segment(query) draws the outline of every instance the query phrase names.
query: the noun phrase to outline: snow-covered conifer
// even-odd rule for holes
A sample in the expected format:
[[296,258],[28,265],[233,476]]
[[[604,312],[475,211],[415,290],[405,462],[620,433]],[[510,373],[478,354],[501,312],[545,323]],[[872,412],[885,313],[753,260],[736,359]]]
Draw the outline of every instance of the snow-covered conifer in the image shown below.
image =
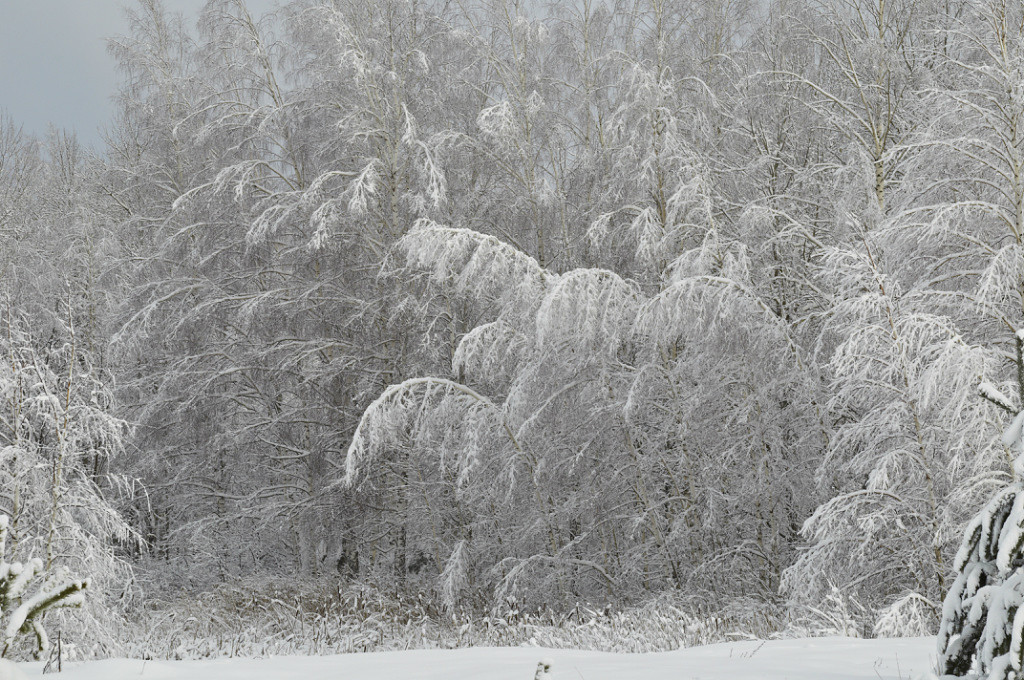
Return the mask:
[[[1023,409],[1005,430],[1001,444],[1016,455],[1013,463],[1015,482],[999,490],[967,526],[953,565],[956,576],[945,597],[938,639],[940,670],[945,678],[969,678],[973,680],[1016,680],[1024,671],[1024,531],[1024,483],[1020,482],[1024,465],[1024,413]],[[1002,406],[1011,401],[993,386],[983,383],[982,396]],[[1016,337],[1018,366],[1023,366],[1021,354],[1024,338],[1019,332]]]
[[[47,575],[43,575],[43,562],[36,557],[26,562],[7,562],[5,549],[9,525],[9,517],[0,513],[0,637],[0,657],[8,656],[18,636],[31,633],[35,636],[34,655],[39,660],[49,650],[49,639],[42,622],[42,617],[48,610],[69,607],[81,607],[84,602],[84,592],[90,581],[71,579],[64,568]],[[28,588],[35,581],[40,581],[34,594],[28,595]]]

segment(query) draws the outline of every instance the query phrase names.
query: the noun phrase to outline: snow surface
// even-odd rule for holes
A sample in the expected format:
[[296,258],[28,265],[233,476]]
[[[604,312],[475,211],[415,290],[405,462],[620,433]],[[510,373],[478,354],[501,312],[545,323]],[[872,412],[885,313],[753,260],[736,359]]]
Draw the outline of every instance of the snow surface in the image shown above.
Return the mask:
[[[319,657],[282,657],[262,659],[231,659],[163,661],[115,659],[64,664],[61,680],[312,680],[337,680],[341,678],[372,678],[376,680],[443,680],[476,678],[494,680],[533,680],[540,659],[550,660],[552,680],[868,680],[908,680],[926,676],[935,669],[935,637],[887,639],[817,638],[775,641],[747,641],[718,644],[663,653],[624,654],[526,647],[510,648],[474,648],[451,650],[423,650],[339,655]],[[42,663],[22,664],[28,678],[41,677]]]

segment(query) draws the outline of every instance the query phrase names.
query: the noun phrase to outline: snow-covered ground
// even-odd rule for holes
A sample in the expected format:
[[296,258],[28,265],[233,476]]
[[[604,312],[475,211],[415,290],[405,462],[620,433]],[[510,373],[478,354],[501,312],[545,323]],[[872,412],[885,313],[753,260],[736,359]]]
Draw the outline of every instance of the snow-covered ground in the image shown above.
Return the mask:
[[[934,669],[935,637],[922,638],[865,640],[842,638],[821,638],[762,642],[748,641],[720,644],[668,652],[632,655],[582,651],[532,648],[482,648],[371,653],[315,657],[283,657],[264,659],[226,659],[183,661],[147,661],[118,659],[65,664],[61,680],[337,680],[341,678],[384,680],[448,680],[457,679],[533,680],[540,659],[550,659],[553,680],[844,680],[913,679]],[[23,664],[22,669],[29,678],[41,675],[41,664]]]

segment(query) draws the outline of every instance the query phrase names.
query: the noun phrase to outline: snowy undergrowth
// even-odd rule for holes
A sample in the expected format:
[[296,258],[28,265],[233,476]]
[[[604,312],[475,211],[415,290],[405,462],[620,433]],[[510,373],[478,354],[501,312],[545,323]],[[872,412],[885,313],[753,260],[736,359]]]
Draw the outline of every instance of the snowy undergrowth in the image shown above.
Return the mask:
[[437,611],[426,597],[409,597],[365,587],[339,588],[338,584],[263,581],[223,587],[190,599],[152,601],[133,626],[139,634],[126,645],[122,655],[137,658],[170,659],[244,656],[321,655],[338,653],[487,646],[536,646],[557,649],[578,649],[614,652],[656,652],[744,638],[766,638],[780,635],[781,623],[763,608],[748,605],[713,614],[663,597],[642,606],[619,612],[608,612],[582,605],[562,614],[551,611],[523,613],[510,606],[503,614],[478,615]]

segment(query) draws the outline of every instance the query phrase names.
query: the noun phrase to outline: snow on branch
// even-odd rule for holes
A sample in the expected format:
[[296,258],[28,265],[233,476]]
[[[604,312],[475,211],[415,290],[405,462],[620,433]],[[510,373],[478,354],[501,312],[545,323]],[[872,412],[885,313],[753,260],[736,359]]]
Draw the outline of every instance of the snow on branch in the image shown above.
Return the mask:
[[798,365],[802,365],[801,351],[790,335],[785,325],[760,297],[738,281],[726,277],[703,275],[681,279],[673,283],[643,306],[637,318],[636,331],[662,345],[671,344],[681,335],[697,326],[704,332],[716,326],[735,325],[737,330],[749,328],[752,320],[760,319],[759,332],[772,340],[784,342],[792,353]]
[[615,273],[604,269],[576,269],[560,277],[544,299],[536,316],[537,340],[541,347],[566,343],[572,347],[614,352],[622,338],[627,334],[633,323],[640,305],[640,296],[635,286],[625,281]]
[[1021,454],[1022,436],[1024,433],[1024,410],[1016,415],[1014,419],[1004,432],[1001,438],[1001,443],[1007,448]]
[[1009,398],[1004,395],[995,385],[987,381],[983,381],[978,387],[980,396],[1005,411],[1011,413],[1016,413],[1016,409],[1011,404]]
[[1012,485],[997,493],[967,527],[954,564],[957,575],[944,600],[941,624],[937,641],[943,677],[1019,677],[1024,656],[1024,606],[1024,573],[1020,569],[1024,536],[1020,527],[1024,514],[1024,487]]
[[406,268],[426,272],[432,284],[482,303],[523,305],[532,307],[543,295],[549,284],[558,276],[544,271],[535,259],[498,239],[469,229],[445,227],[428,220],[419,220],[411,231],[396,243],[394,251],[404,254]]
[[526,339],[513,326],[501,319],[475,327],[461,338],[452,357],[452,369],[454,374],[460,377],[460,382],[464,382],[471,377],[473,381],[510,380],[514,367],[526,345]]
[[973,294],[980,311],[984,311],[989,305],[998,307],[1008,301],[1017,299],[1019,292],[1016,284],[1024,278],[1024,247],[1014,242],[1000,248],[991,258],[981,273],[977,291]]
[[521,586],[521,582],[530,570],[543,570],[546,566],[554,575],[568,568],[579,568],[586,569],[600,577],[607,587],[614,589],[616,585],[615,580],[602,565],[590,560],[575,558],[563,555],[535,554],[522,559],[516,558],[507,558],[493,567],[495,573],[502,571],[504,575],[496,589],[496,599],[504,600],[511,596]]
[[37,659],[42,658],[49,647],[49,640],[41,621],[42,614],[51,609],[73,607],[81,607],[84,603],[84,590],[90,585],[88,580],[71,579],[65,569],[47,576],[32,597],[25,596],[28,587],[36,577],[43,573],[43,563],[38,557],[25,563],[18,562],[8,563],[4,554],[9,521],[7,515],[0,515],[0,621],[6,620],[2,627],[2,645],[0,649],[0,657],[6,656],[16,638],[21,634],[33,633],[36,639],[35,654]]
[[[443,405],[455,406],[468,430],[481,426],[479,418],[492,420],[497,428],[502,426],[515,446],[516,442],[503,422],[501,409],[490,400],[467,386],[443,378],[428,377],[411,379],[390,386],[367,407],[359,421],[346,455],[344,485],[351,486],[389,450],[405,445],[404,437],[417,435]],[[460,478],[475,465],[479,451],[474,447],[463,447]]]

